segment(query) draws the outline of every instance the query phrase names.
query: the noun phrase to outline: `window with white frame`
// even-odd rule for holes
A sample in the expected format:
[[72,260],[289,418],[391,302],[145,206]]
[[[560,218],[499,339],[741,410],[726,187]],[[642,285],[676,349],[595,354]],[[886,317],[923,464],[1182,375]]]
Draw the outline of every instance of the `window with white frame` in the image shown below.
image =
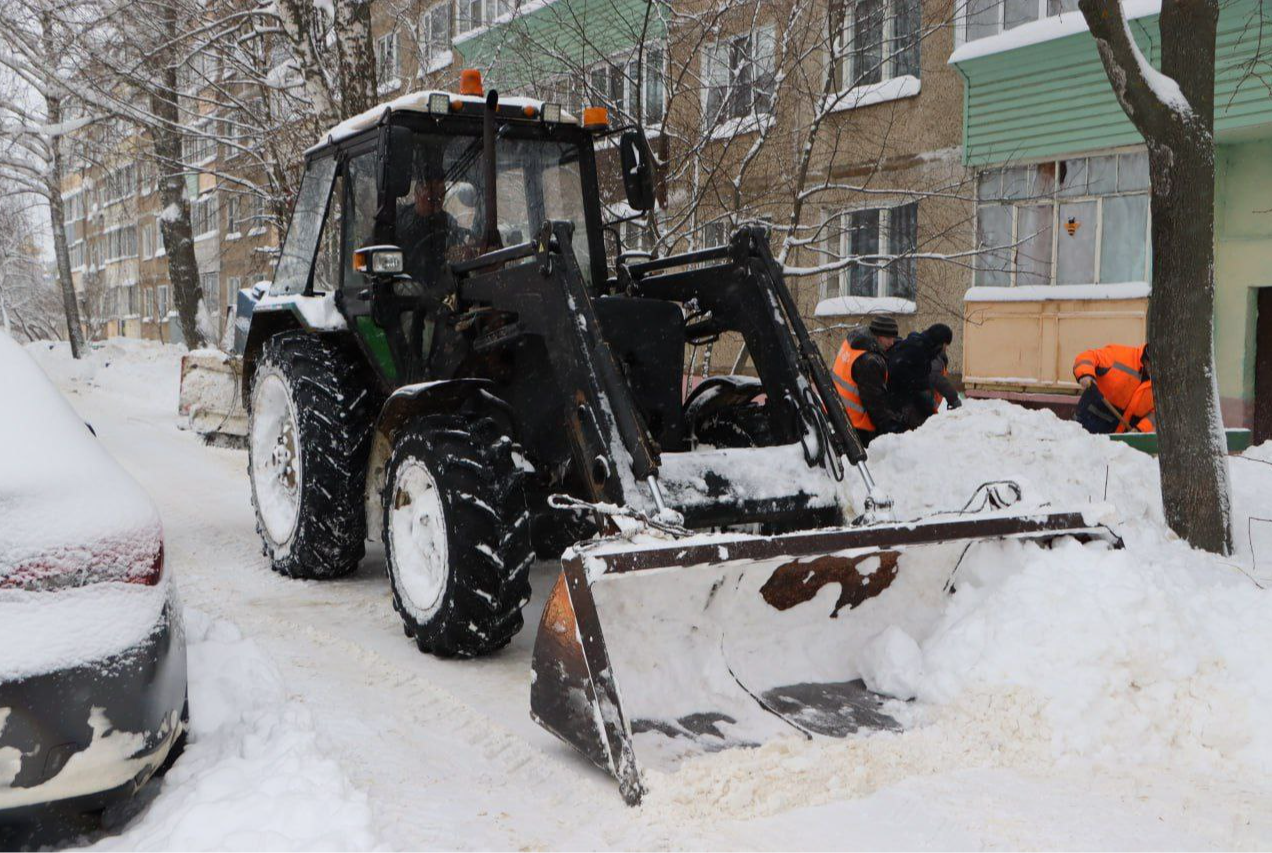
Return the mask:
[[143,318],[146,320],[153,320],[155,317],[155,294],[153,288],[146,288],[143,292]]
[[646,48],[642,55],[628,54],[597,64],[587,71],[585,97],[559,101],[569,111],[577,113],[584,100],[590,105],[604,105],[616,116],[630,116],[637,119],[637,106],[642,108],[640,118],[645,125],[660,125],[665,114],[664,51],[660,45]]
[[183,139],[184,155],[187,163],[196,166],[210,162],[216,158],[217,148],[217,139],[212,133],[212,120],[204,119],[193,123]]
[[513,13],[519,4],[516,0],[456,0],[456,32],[461,35],[470,32]]
[[1006,32],[1020,25],[1064,14],[1080,16],[1077,0],[968,0],[961,21],[962,42],[968,42]]
[[247,208],[247,214],[246,225],[249,236],[264,233],[267,225],[264,196],[258,193],[254,193],[249,196],[246,204]]
[[420,26],[421,68],[426,71],[434,70],[450,63],[452,55],[452,0],[446,0],[427,9],[421,17]]
[[456,29],[458,34],[463,34],[479,28],[483,25],[484,0],[456,0]]
[[832,14],[839,16],[840,27],[835,37],[831,62],[831,72],[836,90],[845,91],[899,77],[920,77],[921,0],[845,0],[839,7],[832,6]]
[[105,261],[108,263],[124,259],[137,257],[137,238],[135,225],[116,228],[106,232],[105,236],[106,248],[106,254]]
[[218,318],[221,304],[220,296],[219,273],[214,271],[199,274],[199,279],[203,294],[204,301],[209,311],[214,318]]
[[701,249],[713,248],[725,245],[728,241],[729,235],[729,223],[724,220],[716,220],[704,224],[701,234]]
[[193,235],[197,237],[217,231],[218,227],[218,209],[216,193],[206,193],[191,202],[191,220]]
[[707,127],[716,127],[730,120],[771,114],[775,87],[775,38],[773,26],[766,26],[747,33],[723,38],[708,46],[703,57],[705,88],[704,114]]
[[240,209],[241,201],[240,196],[236,193],[231,192],[226,195],[224,207],[225,213],[225,229],[227,236],[231,234],[237,235],[243,230],[240,215]]
[[829,274],[824,281],[821,295],[823,299],[844,296],[869,297],[895,297],[913,301],[916,293],[916,273],[915,254],[917,246],[918,201],[890,207],[851,210],[835,215],[828,224],[829,260],[848,260],[847,265]]
[[103,194],[103,205],[109,205],[133,196],[136,191],[136,164],[130,163],[107,173],[101,185]]
[[398,47],[398,33],[393,31],[376,39],[375,44],[376,74],[377,87],[382,89],[395,86],[400,80],[399,54]]
[[977,236],[980,252],[974,279],[979,286],[1011,286],[1126,283],[1150,281],[1149,176],[1146,152],[1140,151],[1044,162],[981,172],[978,183]]
[[169,285],[160,285],[157,289],[156,295],[158,319],[162,320],[168,316],[169,312]]

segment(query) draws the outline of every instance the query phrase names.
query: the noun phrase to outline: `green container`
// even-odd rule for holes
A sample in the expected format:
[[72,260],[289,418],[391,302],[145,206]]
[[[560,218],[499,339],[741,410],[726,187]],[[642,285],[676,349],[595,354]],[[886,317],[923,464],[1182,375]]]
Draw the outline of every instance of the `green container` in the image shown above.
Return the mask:
[[[1158,439],[1156,433],[1125,433],[1110,435],[1110,439],[1121,442],[1149,454],[1154,455],[1158,454]],[[1225,429],[1229,453],[1239,453],[1250,447],[1252,443],[1251,431],[1247,429]]]

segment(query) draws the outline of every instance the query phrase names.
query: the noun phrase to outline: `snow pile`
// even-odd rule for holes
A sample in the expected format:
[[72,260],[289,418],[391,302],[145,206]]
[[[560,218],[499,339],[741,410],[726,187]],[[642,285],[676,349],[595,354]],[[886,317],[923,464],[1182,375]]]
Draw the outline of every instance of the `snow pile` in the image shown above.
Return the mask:
[[234,849],[302,850],[307,849],[367,849],[377,845],[366,795],[351,786],[338,764],[322,754],[309,711],[289,696],[274,664],[230,622],[212,619],[198,610],[186,609],[191,725],[188,747],[163,780],[161,790],[143,815],[121,834],[100,840],[92,849],[109,850],[158,849],[203,850]]
[[146,406],[172,413],[176,411],[180,378],[177,362],[188,351],[182,346],[151,341],[117,337],[92,343],[81,359],[71,359],[67,342],[39,342],[26,345],[26,351],[57,386],[65,390],[78,391],[89,388],[125,398],[134,405],[138,402],[137,391],[138,387],[148,389],[144,401]]
[[861,671],[872,689],[916,702],[890,704],[910,730],[840,742],[787,740],[692,760],[674,775],[653,777],[650,803],[692,813],[717,805],[736,815],[863,795],[902,777],[978,767],[1017,766],[1035,770],[1073,762],[1154,767],[1184,776],[1205,777],[1242,765],[1257,779],[1272,770],[1272,734],[1263,724],[1272,693],[1272,593],[1256,583],[1258,565],[1272,562],[1272,535],[1243,537],[1250,516],[1272,517],[1272,449],[1264,445],[1231,462],[1238,540],[1238,554],[1225,558],[1191,550],[1163,527],[1156,460],[1043,412],[1028,411],[1001,401],[973,401],[907,435],[883,437],[870,447],[874,476],[895,498],[901,519],[959,507],[980,482],[1010,478],[1021,483],[1027,503],[1063,506],[1105,499],[1115,505],[1126,550],[1065,540],[1048,549],[1022,543],[988,543],[970,548],[955,577],[956,592],[922,624],[886,627],[864,645]]

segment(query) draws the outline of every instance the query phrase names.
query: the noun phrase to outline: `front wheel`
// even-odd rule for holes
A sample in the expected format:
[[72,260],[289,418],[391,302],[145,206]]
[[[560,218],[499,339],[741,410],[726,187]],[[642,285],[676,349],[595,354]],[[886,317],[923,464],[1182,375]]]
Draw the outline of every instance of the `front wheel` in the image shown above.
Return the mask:
[[504,647],[523,625],[521,609],[529,599],[529,566],[533,559],[524,491],[524,473],[515,463],[513,442],[491,419],[480,419],[474,424],[454,415],[417,417],[397,433],[387,472],[384,499],[383,538],[394,605],[421,650],[445,657],[473,657]]
[[290,577],[310,579],[335,578],[353,571],[363,554],[365,535],[364,483],[372,426],[372,414],[366,384],[352,355],[337,343],[302,332],[286,332],[266,340],[253,379],[249,428],[249,472],[258,530],[273,569]]

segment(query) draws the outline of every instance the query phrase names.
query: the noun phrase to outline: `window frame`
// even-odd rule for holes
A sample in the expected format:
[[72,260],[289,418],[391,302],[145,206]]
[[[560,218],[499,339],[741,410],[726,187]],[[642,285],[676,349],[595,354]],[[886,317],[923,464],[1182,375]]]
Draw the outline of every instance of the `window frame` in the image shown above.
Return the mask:
[[828,72],[836,84],[832,87],[835,92],[841,94],[865,88],[878,86],[891,80],[906,78],[921,79],[922,46],[922,6],[920,0],[910,0],[916,7],[916,31],[912,34],[913,72],[901,67],[903,49],[898,46],[898,19],[903,12],[902,5],[908,0],[876,0],[883,6],[883,19],[880,25],[878,80],[862,81],[863,75],[856,65],[860,47],[856,42],[857,26],[856,11],[862,4],[872,0],[842,0],[838,7],[832,6],[832,14],[839,14],[840,26],[832,41],[830,62]]
[[[427,7],[421,12],[419,20],[419,62],[421,74],[434,72],[450,65],[453,60],[453,41],[455,34],[455,0],[443,0]],[[438,11],[445,9],[447,26],[444,42],[444,47],[439,49],[437,35],[435,31],[433,17]],[[444,56],[446,61],[441,61]]]
[[[1030,287],[1095,287],[1114,284],[1151,283],[1152,267],[1151,234],[1152,225],[1151,202],[1151,185],[1141,189],[1125,190],[1119,188],[1122,158],[1133,155],[1147,156],[1146,149],[1131,147],[1017,163],[1004,164],[977,172],[974,232],[978,257],[995,254],[992,249],[983,249],[980,244],[982,209],[989,207],[1009,207],[1011,211],[1010,236],[1005,251],[1009,254],[1005,270],[983,268],[979,262],[972,269],[972,286],[1003,288]],[[1146,200],[1143,278],[1107,282],[1102,280],[1102,270],[1106,199],[1144,196]],[[1093,281],[1087,282],[1060,283],[1058,275],[1061,227],[1060,211],[1062,206],[1090,202],[1096,204],[1095,237],[1093,248]],[[1021,266],[1016,256],[1023,241],[1020,234],[1021,208],[1050,206],[1050,246],[1048,282],[1019,282]],[[980,182],[983,175],[997,170],[1000,182],[1006,169],[1023,168],[1033,170],[1050,163],[1057,177],[1049,194],[1011,199],[1001,197],[987,201],[981,198]],[[1113,178],[1114,188],[1111,192],[1092,194],[1087,186],[1082,194],[1061,195],[1058,177],[1061,162],[1086,161],[1106,157],[1115,157],[1116,171]],[[996,284],[983,281],[981,275],[993,275],[1005,271],[1007,284]],[[1089,176],[1089,166],[1083,166]]]
[[1038,13],[1035,17],[1021,21],[1010,27],[1006,26],[1008,0],[986,0],[997,13],[993,31],[978,35],[974,38],[968,38],[969,20],[972,14],[970,1],[963,4],[955,18],[955,46],[957,47],[987,38],[991,38],[1031,24],[1065,15],[1072,15],[1081,18],[1081,12],[1077,9],[1076,0],[1070,0],[1071,9],[1064,8],[1066,0],[1037,0]]
[[[374,44],[376,67],[376,82],[377,90],[381,93],[395,89],[401,86],[401,58],[399,34],[396,27],[388,32],[376,37]],[[394,72],[392,77],[385,77],[385,57],[387,52],[381,45],[392,45],[393,68]]]
[[[721,36],[708,44],[702,55],[701,77],[706,82],[702,88],[701,103],[704,127],[712,131],[727,127],[733,123],[745,123],[769,119],[774,114],[776,97],[777,51],[776,27],[772,24],[765,24],[741,33]],[[750,51],[745,67],[749,73],[745,85],[750,94],[748,109],[737,113],[732,105],[743,66],[734,67],[731,50],[739,42],[747,39],[751,40]],[[713,91],[722,85],[713,82],[717,64],[721,58],[720,48],[729,45],[730,55],[724,58],[726,79],[718,107],[713,114],[711,107]],[[758,46],[766,39],[772,50],[767,58],[768,66],[763,75],[769,77],[769,90],[763,98],[757,97],[757,91],[763,91],[757,80],[760,76],[755,72],[762,67],[764,53]],[[757,109],[761,101],[767,102],[764,110]]]
[[[819,301],[842,297],[865,298],[894,298],[917,302],[918,288],[917,265],[914,255],[917,251],[919,240],[919,199],[894,204],[877,206],[865,205],[840,209],[830,214],[827,221],[832,229],[830,254],[839,261],[852,255],[851,243],[853,232],[849,219],[856,214],[878,212],[878,223],[876,227],[877,255],[890,260],[872,270],[876,276],[874,293],[862,296],[851,293],[853,270],[860,267],[853,261],[822,276],[819,286]],[[908,207],[914,207],[914,222],[913,249],[909,252],[895,253],[893,247],[892,221],[895,212]],[[906,260],[915,265],[912,295],[907,296],[891,292],[897,261]]]

